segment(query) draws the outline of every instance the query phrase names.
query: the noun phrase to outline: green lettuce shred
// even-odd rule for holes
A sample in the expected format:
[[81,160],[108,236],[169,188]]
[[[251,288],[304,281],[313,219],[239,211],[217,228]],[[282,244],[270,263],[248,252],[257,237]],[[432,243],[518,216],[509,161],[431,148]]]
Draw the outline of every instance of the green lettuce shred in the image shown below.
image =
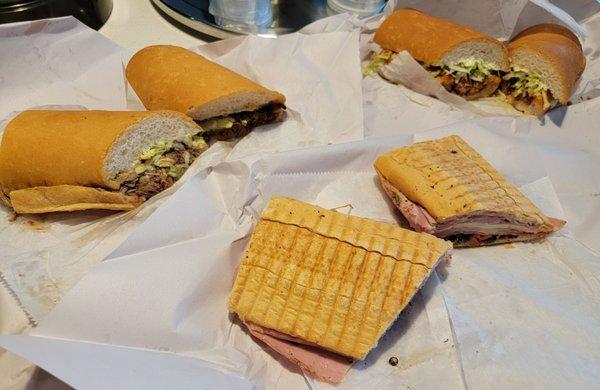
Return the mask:
[[[473,81],[482,81],[496,70],[496,69],[483,61],[472,58],[470,58],[457,63],[448,65],[438,65],[423,63],[420,64],[430,72],[433,77],[437,77],[442,72],[452,75],[456,81],[469,77]],[[382,50],[373,54],[370,62],[363,70],[363,75],[367,76],[388,63],[392,58],[394,52],[390,50]]]
[[549,90],[548,86],[543,82],[539,76],[524,69],[514,68],[514,67],[501,78],[510,82],[512,89],[511,95],[517,98],[521,96],[533,96],[541,95],[544,109],[547,109],[553,106],[556,102],[555,100],[551,100],[548,94]]
[[363,76],[368,76],[372,74],[375,70],[387,64],[391,59],[394,51],[388,50],[382,50],[376,53],[373,53],[371,60],[367,66],[363,70]]
[[507,73],[503,76],[503,79],[510,81],[513,88],[512,95],[516,97],[520,95],[528,94],[532,96],[543,93],[548,90],[548,86],[542,82],[539,76],[523,70],[518,70],[511,67],[511,71]]
[[472,58],[454,64],[444,65],[439,68],[447,73],[451,74],[457,81],[467,77],[475,81],[481,82],[495,70],[488,64],[483,61]]
[[[168,170],[167,174],[177,179],[182,176],[185,171],[185,167],[189,165],[191,161],[191,156],[188,151],[184,151],[183,155],[185,166],[176,165],[174,160],[163,155],[171,151],[173,147],[173,141],[157,141],[144,152],[140,155],[139,162],[135,165],[134,170],[135,174],[139,176],[149,172],[154,172],[161,169]],[[192,148],[200,152],[204,151],[208,146],[201,135],[186,135],[180,142],[184,144],[189,148]]]

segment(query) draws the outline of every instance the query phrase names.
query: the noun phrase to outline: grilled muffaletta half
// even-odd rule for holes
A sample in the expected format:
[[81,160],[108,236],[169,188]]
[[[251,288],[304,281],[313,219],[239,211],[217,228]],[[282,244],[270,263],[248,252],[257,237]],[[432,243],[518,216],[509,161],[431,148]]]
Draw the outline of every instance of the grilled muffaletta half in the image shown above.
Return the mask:
[[500,72],[508,71],[509,65],[507,49],[501,42],[480,32],[445,19],[438,18],[413,9],[400,9],[385,19],[375,34],[374,40],[383,50],[372,54],[372,60],[365,70],[366,75],[376,70],[383,77],[394,82],[393,73],[387,71],[388,64],[394,60],[396,53],[406,51],[437,79],[436,80],[448,91],[470,100],[489,96],[495,92],[500,83]]
[[422,142],[385,153],[376,160],[375,167],[384,190],[415,231],[425,232],[452,241],[455,247],[490,245],[511,242],[540,240],[561,228],[566,222],[544,216],[542,212],[499,172],[459,136],[454,135],[437,140]]
[[135,92],[148,110],[158,110],[165,109],[178,111],[192,117],[203,128],[204,136],[217,140],[224,140],[247,135],[254,127],[283,121],[285,117],[285,98],[282,94],[268,89],[247,78],[184,48],[168,45],[157,45],[147,47],[137,52],[128,63],[126,70],[126,77]]
[[187,116],[173,111],[59,111],[31,110],[22,112],[6,125],[0,146],[0,193],[2,201],[19,213],[41,213],[93,209],[130,210],[149,198],[167,188],[180,178],[195,158],[208,147],[200,134],[201,128]]
[[420,233],[368,219],[343,214],[284,197],[273,197],[257,222],[249,244],[242,258],[228,304],[230,312],[235,313],[253,336],[318,379],[333,383],[340,383],[353,362],[364,359],[422,285],[439,262],[450,257],[451,243],[427,234]]

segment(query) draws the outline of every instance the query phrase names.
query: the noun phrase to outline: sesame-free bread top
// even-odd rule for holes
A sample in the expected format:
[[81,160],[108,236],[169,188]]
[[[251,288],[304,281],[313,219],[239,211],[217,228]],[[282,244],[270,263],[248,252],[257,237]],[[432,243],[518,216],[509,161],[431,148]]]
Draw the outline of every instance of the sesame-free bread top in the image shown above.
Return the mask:
[[413,9],[400,9],[387,17],[375,33],[374,42],[384,49],[391,50],[395,52],[408,51],[414,59],[429,64],[439,65],[452,63],[469,57],[484,60],[500,70],[507,70],[509,65],[507,51],[501,42],[480,32],[445,19],[435,17]]
[[241,75],[184,48],[168,45],[156,45],[141,49],[130,60],[126,69],[126,78],[146,108],[150,110],[168,109],[184,113],[197,120],[201,120],[244,111],[252,111],[271,104],[283,105],[286,99],[282,94],[268,89]]

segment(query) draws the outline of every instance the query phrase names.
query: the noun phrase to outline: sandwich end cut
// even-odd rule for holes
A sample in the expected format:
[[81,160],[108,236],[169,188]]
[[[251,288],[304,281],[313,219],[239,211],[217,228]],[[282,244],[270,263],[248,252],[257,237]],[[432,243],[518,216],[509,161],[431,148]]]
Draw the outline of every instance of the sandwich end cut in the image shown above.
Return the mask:
[[422,142],[388,152],[376,160],[375,166],[383,189],[414,230],[428,233],[451,241],[457,247],[493,245],[510,242],[527,241],[539,241],[561,228],[565,222],[547,217],[499,172],[461,138],[456,135],[436,140]]

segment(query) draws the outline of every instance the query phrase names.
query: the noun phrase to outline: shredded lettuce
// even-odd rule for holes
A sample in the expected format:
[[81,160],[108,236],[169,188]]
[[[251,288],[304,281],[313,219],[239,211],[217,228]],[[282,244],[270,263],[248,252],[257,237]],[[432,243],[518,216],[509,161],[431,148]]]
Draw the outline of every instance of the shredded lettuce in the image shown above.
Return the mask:
[[509,80],[513,89],[512,95],[516,97],[520,95],[528,94],[532,96],[548,91],[548,86],[536,75],[521,69],[510,68],[512,70],[503,76],[503,80]]
[[373,54],[369,63],[363,70],[363,75],[368,76],[372,74],[375,70],[387,64],[391,59],[394,51],[388,50],[382,50]]
[[[166,153],[171,151],[173,147],[173,141],[157,141],[144,152],[140,156],[139,160],[134,169],[135,174],[139,176],[147,172],[154,172],[162,168],[169,169],[169,175],[178,178],[186,170],[182,167],[176,165],[173,159],[162,156]],[[184,144],[189,148],[193,148],[199,152],[203,151],[208,147],[201,135],[198,134],[194,135],[187,134],[180,142]],[[186,150],[183,155],[185,166],[189,165],[191,158],[191,154]]]
[[469,58],[454,64],[444,65],[438,68],[450,74],[458,81],[464,78],[468,78],[474,81],[481,82],[495,70],[492,66],[480,60],[472,58]]
[[556,103],[555,99],[550,99],[548,94],[549,90],[548,86],[543,82],[539,76],[524,69],[512,67],[510,71],[503,76],[503,79],[509,81],[512,90],[511,95],[515,97],[515,98],[527,95],[533,97],[540,95],[542,96],[544,109],[548,109]]
[[[428,70],[433,77],[436,77],[442,73],[449,74],[453,76],[456,81],[460,80],[467,77],[472,80],[481,82],[488,76],[492,74],[496,69],[488,63],[474,58],[468,58],[455,64],[443,65],[420,63],[424,68]],[[383,50],[372,54],[371,62],[363,69],[363,75],[367,76],[371,74],[377,69],[387,64],[392,58],[394,52],[390,50]]]

